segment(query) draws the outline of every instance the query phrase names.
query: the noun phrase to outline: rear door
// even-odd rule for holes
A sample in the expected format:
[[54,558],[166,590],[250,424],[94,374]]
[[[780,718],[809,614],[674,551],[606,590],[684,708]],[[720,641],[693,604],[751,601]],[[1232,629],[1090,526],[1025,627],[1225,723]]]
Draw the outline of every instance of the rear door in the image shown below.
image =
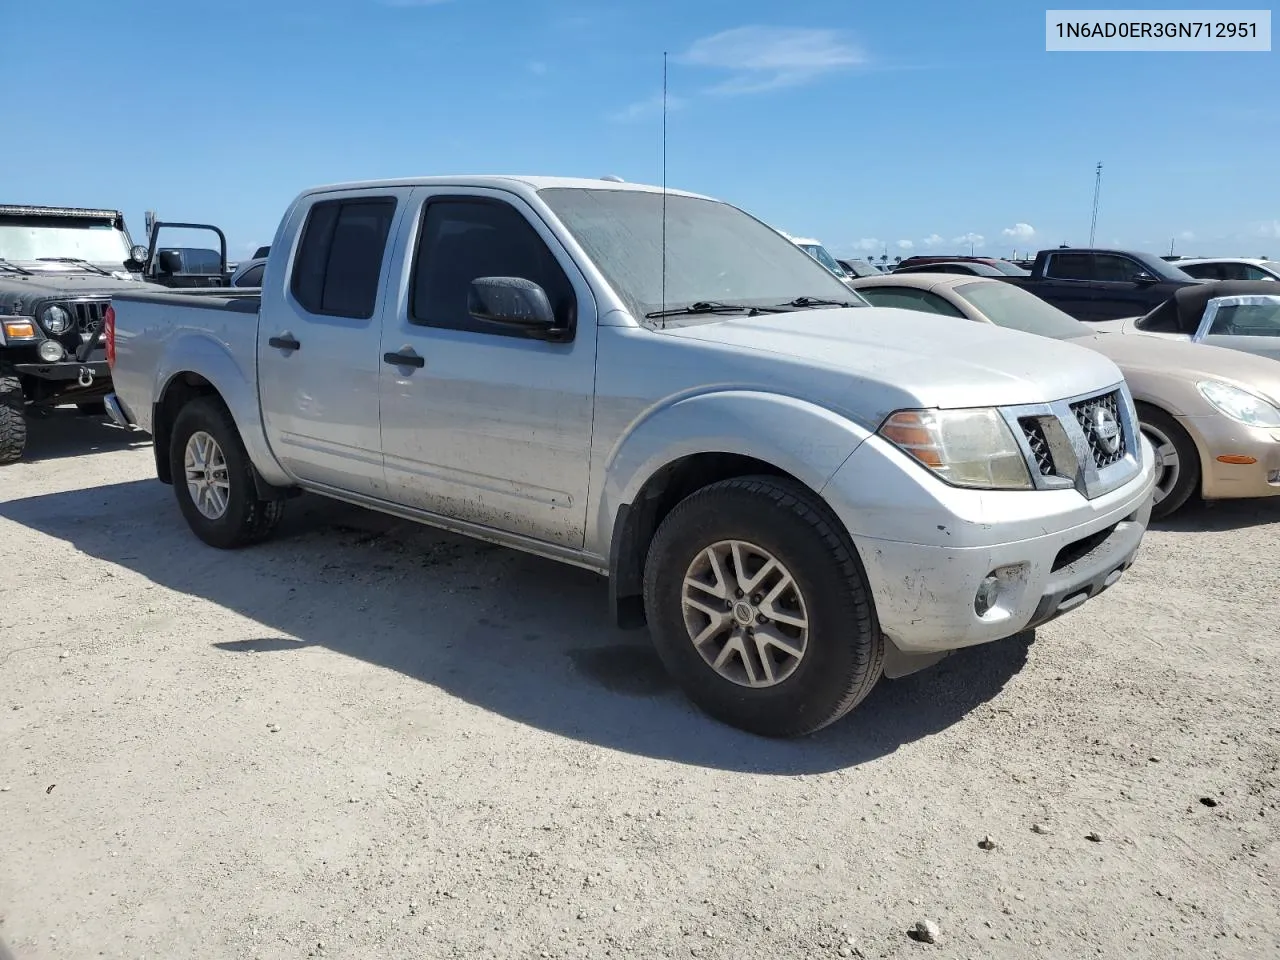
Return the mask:
[[[292,228],[283,232],[296,238],[293,251],[273,250],[264,279],[262,316],[259,325],[259,387],[266,431],[272,447],[283,466],[298,479],[352,493],[380,498],[385,492],[380,450],[379,399],[381,316],[387,305],[384,291],[389,236],[408,199],[408,187],[347,192],[332,198],[319,197],[291,212]],[[277,257],[285,265],[277,270]]]
[[1259,295],[1217,298],[1209,302],[1205,312],[1204,323],[1207,331],[1200,341],[1208,344],[1280,359],[1280,296]]
[[1036,294],[1078,320],[1098,320],[1111,318],[1096,315],[1094,300],[1093,267],[1093,255],[1085,252],[1067,251],[1060,253],[1055,252],[1046,255],[1041,282],[1024,284],[1028,291]]
[[[596,337],[596,305],[586,280],[546,222],[523,199],[500,190],[453,190],[435,187],[415,190],[413,227],[406,225],[394,270],[404,294],[385,316],[380,375],[382,443],[389,498],[399,504],[562,547],[580,549],[584,544],[594,392]],[[467,310],[470,281],[483,276],[522,277],[544,287],[561,323],[573,332],[562,342],[526,339],[513,330],[473,319]]]

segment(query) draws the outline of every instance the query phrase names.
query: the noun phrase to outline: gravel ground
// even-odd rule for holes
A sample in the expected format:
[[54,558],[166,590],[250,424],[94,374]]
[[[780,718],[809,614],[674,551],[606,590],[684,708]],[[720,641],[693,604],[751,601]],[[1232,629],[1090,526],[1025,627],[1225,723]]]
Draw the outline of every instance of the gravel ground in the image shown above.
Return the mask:
[[603,582],[590,574],[312,498],[297,500],[278,540],[240,554],[211,551],[188,534],[168,489],[152,479],[152,451],[118,431],[61,414],[35,425],[30,461],[0,470],[0,936],[19,958],[598,957],[788,958],[793,957],[1274,957],[1280,954],[1280,719],[1276,647],[1280,610],[1280,501],[1201,508],[1150,533],[1137,566],[1106,596],[1028,636],[963,652],[916,676],[883,685],[847,720],[804,742],[765,742],[703,719],[671,688],[643,636],[608,625]]

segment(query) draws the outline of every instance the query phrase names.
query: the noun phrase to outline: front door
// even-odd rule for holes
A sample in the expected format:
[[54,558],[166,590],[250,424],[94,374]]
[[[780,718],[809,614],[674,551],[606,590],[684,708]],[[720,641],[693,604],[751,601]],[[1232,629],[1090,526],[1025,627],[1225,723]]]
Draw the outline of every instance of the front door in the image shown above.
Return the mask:
[[1152,297],[1157,284],[1156,280],[1140,282],[1134,278],[1149,272],[1141,263],[1129,257],[1118,254],[1098,253],[1092,255],[1094,272],[1092,318],[1099,321],[1142,316],[1148,313],[1163,297]]
[[[379,400],[381,314],[385,307],[383,274],[389,234],[411,191],[404,188],[342,194],[341,199],[321,200],[292,213],[298,244],[294,251],[274,250],[264,280],[262,317],[259,326],[259,386],[268,439],[281,464],[297,479],[367,496],[385,495],[380,445]],[[291,269],[275,269],[276,258],[292,263]]]
[[[596,312],[589,286],[545,221],[524,200],[500,190],[450,191],[425,187],[414,194],[415,229],[405,229],[393,268],[407,293],[387,316],[381,343],[382,446],[389,498],[397,503],[575,550],[584,544],[595,377]],[[546,291],[561,324],[572,331],[562,342],[527,339],[514,330],[472,318],[467,307],[471,280],[488,276],[519,277],[538,283]]]

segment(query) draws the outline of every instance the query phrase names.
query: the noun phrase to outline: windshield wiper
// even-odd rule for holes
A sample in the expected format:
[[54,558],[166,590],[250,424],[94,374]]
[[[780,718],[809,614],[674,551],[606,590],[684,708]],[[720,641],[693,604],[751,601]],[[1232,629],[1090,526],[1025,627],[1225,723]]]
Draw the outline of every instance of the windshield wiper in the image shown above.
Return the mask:
[[777,308],[724,303],[715,301],[699,301],[683,307],[654,311],[645,314],[646,319],[652,319],[675,316],[727,313],[745,313],[749,317],[764,313],[776,313],[781,311]]
[[35,260],[42,262],[49,262],[73,264],[81,266],[98,273],[104,276],[111,277],[111,273],[88,261],[80,258],[66,257],[40,257]]
[[0,258],[0,266],[8,270],[25,275],[32,276],[32,272],[19,265],[4,258]]
[[801,296],[779,306],[794,307],[807,307],[828,306],[843,307],[847,308],[855,305],[850,302],[816,298],[805,296]]

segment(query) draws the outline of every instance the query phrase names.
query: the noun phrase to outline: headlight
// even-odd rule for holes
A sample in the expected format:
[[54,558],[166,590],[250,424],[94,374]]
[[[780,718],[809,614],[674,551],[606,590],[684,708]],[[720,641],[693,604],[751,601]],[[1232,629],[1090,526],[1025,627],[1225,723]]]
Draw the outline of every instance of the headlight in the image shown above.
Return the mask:
[[1033,483],[1025,460],[1010,429],[997,410],[990,408],[952,410],[907,410],[893,413],[877,432],[950,484],[963,487],[995,489],[1033,489]]
[[1210,380],[1197,383],[1197,387],[1201,395],[1224,416],[1246,425],[1264,427],[1280,427],[1280,409],[1270,402],[1244,389],[1222,382]]
[[55,304],[47,306],[41,311],[40,318],[41,324],[47,332],[55,336],[66,332],[70,325],[70,313],[64,308]]

